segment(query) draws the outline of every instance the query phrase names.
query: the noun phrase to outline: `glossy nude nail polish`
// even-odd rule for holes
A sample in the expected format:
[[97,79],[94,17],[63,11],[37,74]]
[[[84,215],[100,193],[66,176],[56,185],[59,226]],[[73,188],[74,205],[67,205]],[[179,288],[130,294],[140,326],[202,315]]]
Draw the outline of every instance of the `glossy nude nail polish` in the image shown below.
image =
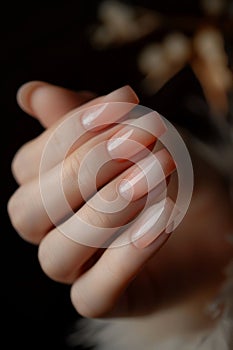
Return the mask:
[[146,114],[141,117],[137,119],[127,121],[123,123],[123,127],[107,141],[107,150],[110,155],[112,159],[121,160],[132,160],[132,157],[144,150],[150,145],[154,143],[166,130],[166,127],[162,119],[158,113],[153,111],[153,112]]
[[166,149],[162,149],[154,154],[151,153],[146,157],[130,168],[125,176],[120,180],[118,187],[119,194],[123,197],[128,200],[136,200],[140,198],[150,191],[155,188],[161,183],[166,184],[166,179],[175,169],[175,165],[170,155]]
[[148,246],[158,238],[162,233],[166,231],[166,227],[171,224],[171,217],[174,207],[174,203],[168,196],[166,198],[159,202],[153,205],[145,211],[142,215],[134,224],[132,228],[131,236],[131,240],[134,245],[138,248],[142,249]]
[[96,131],[102,129],[119,120],[127,114],[131,110],[137,105],[138,99],[135,93],[130,86],[126,85],[126,86],[116,90],[105,96],[101,100],[102,102],[92,106],[88,107],[83,113],[81,117],[81,122],[84,129],[91,131]]

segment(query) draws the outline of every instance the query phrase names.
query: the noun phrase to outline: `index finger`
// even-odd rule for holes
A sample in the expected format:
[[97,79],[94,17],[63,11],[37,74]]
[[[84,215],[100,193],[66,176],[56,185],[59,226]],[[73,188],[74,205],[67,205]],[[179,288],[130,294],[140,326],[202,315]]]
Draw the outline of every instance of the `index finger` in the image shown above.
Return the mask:
[[[104,105],[106,105],[110,102],[124,102],[132,104],[138,104],[139,100],[132,88],[128,86],[121,87],[123,88],[118,89],[107,95],[96,98],[90,101],[82,106],[75,109],[53,124],[53,126],[46,130],[38,137],[22,146],[15,156],[12,163],[12,171],[18,183],[21,184],[25,183],[38,176],[40,163],[44,147],[56,129],[66,120],[70,117],[76,114],[78,115],[88,107],[91,107],[92,115],[98,113],[106,114],[109,108],[109,107],[103,110]],[[70,118],[70,123],[67,123],[67,132],[54,141],[50,151],[52,156],[49,166],[51,168],[63,160],[64,150],[64,146],[67,150],[69,149],[70,137],[75,131],[79,132],[78,128],[82,128],[81,120],[77,120],[74,125],[74,118]],[[88,130],[87,129],[83,136],[76,142],[75,147],[78,147],[89,139],[93,137],[93,132]],[[109,119],[109,124],[112,118],[113,119],[117,120],[117,117],[122,117],[123,110],[119,115],[119,111],[116,107],[113,111],[110,106],[111,112]],[[126,110],[129,106],[125,105]],[[107,127],[106,123],[103,127]]]

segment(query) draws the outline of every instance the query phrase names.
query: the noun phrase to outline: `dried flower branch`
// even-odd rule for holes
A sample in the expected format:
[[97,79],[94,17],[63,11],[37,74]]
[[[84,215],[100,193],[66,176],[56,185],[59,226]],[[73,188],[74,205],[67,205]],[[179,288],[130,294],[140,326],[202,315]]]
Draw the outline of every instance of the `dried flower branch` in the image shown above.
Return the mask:
[[101,2],[98,11],[98,17],[100,24],[96,26],[92,33],[91,40],[93,46],[99,49],[111,46],[112,45],[120,45],[134,41],[146,36],[160,26],[161,19],[159,14],[148,10],[138,6],[133,7],[115,0],[110,0]]
[[[89,40],[96,49],[106,50],[113,47],[123,47],[138,42],[138,56],[134,58],[138,65],[138,69],[142,76],[141,86],[143,93],[147,96],[156,96],[171,79],[186,66],[190,66],[203,91],[203,96],[187,91],[183,106],[188,118],[192,116],[192,122],[196,119],[196,124],[199,129],[203,128],[204,132],[198,132],[186,126],[185,131],[189,144],[208,163],[214,166],[229,187],[229,191],[233,204],[233,77],[231,64],[233,53],[233,44],[226,41],[233,41],[233,1],[221,0],[203,0],[199,2],[202,15],[167,15],[141,7],[126,4],[121,1],[111,0],[100,3],[98,18],[99,23],[95,27]],[[232,331],[233,327],[233,265],[230,265],[226,274],[226,282],[218,298],[209,310],[218,321],[215,328],[202,338],[198,339],[198,345],[193,347],[182,339],[184,346],[180,345],[178,349],[212,349],[219,344],[224,344],[224,349],[230,349],[233,345]],[[145,40],[145,46],[142,42],[144,38],[150,40]],[[227,53],[226,47],[230,48]],[[203,120],[203,124],[198,122]],[[168,346],[166,350],[172,348]]]

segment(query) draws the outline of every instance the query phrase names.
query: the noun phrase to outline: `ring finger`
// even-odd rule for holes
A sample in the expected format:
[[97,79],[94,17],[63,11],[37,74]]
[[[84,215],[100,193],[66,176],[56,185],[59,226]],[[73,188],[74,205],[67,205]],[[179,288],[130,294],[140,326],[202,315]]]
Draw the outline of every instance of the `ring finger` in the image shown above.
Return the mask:
[[[115,233],[123,226],[132,220],[143,208],[147,199],[145,195],[146,190],[145,186],[148,176],[151,193],[147,205],[159,199],[165,188],[159,186],[155,177],[153,186],[151,174],[145,174],[142,170],[142,175],[139,181],[132,182],[132,192],[136,194],[136,199],[133,195],[130,200],[119,194],[119,187],[123,180],[128,177],[130,171],[135,174],[136,167],[140,171],[137,165],[134,165],[103,188],[95,195],[72,216],[59,226],[46,235],[42,241],[39,248],[39,258],[43,269],[53,279],[63,282],[72,282],[79,274],[82,267],[93,255],[99,248],[108,246],[107,242],[113,238]],[[171,162],[164,153],[160,154],[162,163],[166,174],[167,172],[165,164]],[[146,239],[153,241],[155,232]],[[154,166],[158,166],[156,159]],[[145,244],[141,238],[141,245]],[[150,171],[154,174],[155,168]]]
[[[87,142],[69,156],[61,163],[50,170],[41,174],[39,181],[36,179],[20,187],[10,199],[8,207],[12,222],[18,232],[27,240],[34,243],[39,243],[43,236],[59,223],[69,216],[82,205],[85,200],[119,173],[129,167],[132,163],[128,160],[118,162],[123,154],[126,158],[131,159],[135,152],[139,155],[141,150],[146,150],[150,153],[146,147],[157,139],[154,135],[158,135],[162,133],[164,129],[161,120],[156,113],[144,116],[135,121],[136,124],[119,125],[99,134]],[[165,176],[168,176],[174,169],[174,163],[167,151],[164,149],[157,153],[158,160],[164,168]],[[122,135],[129,134],[130,129],[131,138],[125,140]],[[99,170],[100,166],[104,165],[104,170],[95,178]],[[123,140],[117,147],[112,147],[112,143]],[[157,181],[161,180],[164,175],[160,172],[157,176]],[[150,163],[151,159],[148,159],[148,164],[141,165],[150,169]],[[146,129],[145,124],[150,125],[151,135]],[[129,185],[128,177],[124,183]],[[111,147],[107,147],[107,140]],[[134,148],[130,147],[133,142]]]

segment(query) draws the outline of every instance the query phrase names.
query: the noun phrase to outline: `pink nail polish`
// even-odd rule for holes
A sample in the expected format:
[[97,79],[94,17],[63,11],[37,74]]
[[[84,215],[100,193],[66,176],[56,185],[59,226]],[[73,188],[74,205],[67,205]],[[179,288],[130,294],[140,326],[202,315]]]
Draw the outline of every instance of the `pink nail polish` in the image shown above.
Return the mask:
[[102,98],[103,103],[93,106],[87,108],[81,117],[81,121],[83,126],[86,130],[90,130],[95,131],[105,128],[115,122],[119,120],[125,116],[131,110],[138,104],[138,99],[134,91],[127,85],[121,88],[114,91],[107,95]]
[[149,208],[143,214],[141,218],[135,222],[132,228],[131,239],[133,244],[138,248],[142,249],[148,246],[160,236],[165,230],[168,224],[170,225],[169,220],[173,210],[174,206],[174,202],[168,197],[153,205]]
[[97,123],[96,124],[96,120],[100,118],[101,114],[107,107],[108,103],[104,103],[104,104],[97,105],[89,107],[87,111],[86,111],[82,114],[81,119],[82,124],[85,129],[89,130],[95,127]]
[[108,140],[107,145],[107,150],[110,155],[112,159],[132,160],[132,157],[144,150],[148,150],[147,147],[152,144],[166,131],[166,127],[162,119],[157,112],[151,112],[137,119],[129,120],[128,123],[124,122],[125,126]]
[[131,181],[123,180],[122,180],[119,185],[118,190],[121,196],[126,199],[126,200],[131,201],[133,197],[133,187],[131,183],[129,182]]
[[134,132],[133,128],[132,128],[128,130],[126,129],[128,128],[124,128],[121,130],[115,135],[116,137],[110,139],[107,143],[107,149],[110,154],[113,155],[115,150],[119,148],[122,144],[124,144],[126,140],[128,140],[133,133]]
[[148,156],[141,160],[134,166],[130,169],[128,174],[122,179],[118,186],[118,190],[120,195],[126,199],[136,200],[140,198],[162,183],[163,189],[166,185],[166,177],[171,174],[175,170],[175,166],[170,155],[165,148],[153,154],[152,152]]
[[[138,197],[137,192],[135,195],[134,191],[134,187],[131,182],[126,180],[122,180],[118,189],[121,196],[129,201],[136,200],[133,198],[137,198]],[[159,197],[162,193],[166,191],[166,181],[161,181],[153,190],[153,198],[155,198]]]

